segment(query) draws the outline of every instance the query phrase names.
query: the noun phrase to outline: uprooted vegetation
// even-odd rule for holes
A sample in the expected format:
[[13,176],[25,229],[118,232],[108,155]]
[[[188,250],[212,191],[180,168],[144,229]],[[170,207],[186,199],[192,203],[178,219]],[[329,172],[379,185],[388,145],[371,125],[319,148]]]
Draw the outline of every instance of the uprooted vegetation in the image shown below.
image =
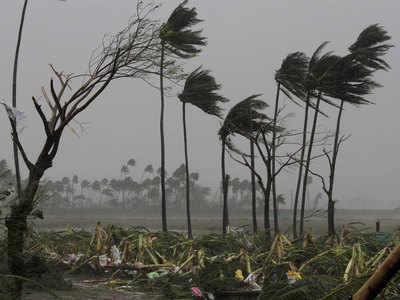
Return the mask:
[[[400,235],[394,232],[390,239],[384,242],[377,240],[375,234],[367,233],[354,229],[343,229],[333,238],[307,236],[303,239],[291,240],[280,234],[272,241],[266,241],[263,234],[251,235],[244,229],[232,231],[224,236],[215,233],[200,235],[191,240],[181,233],[172,232],[166,233],[149,231],[142,227],[123,228],[115,225],[109,225],[103,228],[99,222],[93,233],[69,226],[65,231],[53,232],[36,232],[33,227],[28,231],[25,247],[26,273],[26,285],[32,288],[39,288],[57,294],[56,289],[71,288],[71,284],[63,278],[73,275],[89,279],[82,281],[88,285],[99,286],[113,290],[138,291],[163,295],[171,299],[208,299],[247,294],[247,299],[327,299],[346,299],[360,288],[362,284],[400,241]],[[400,277],[398,274],[377,299],[397,299],[400,295]],[[6,251],[2,251],[0,274],[7,275],[5,255]]]

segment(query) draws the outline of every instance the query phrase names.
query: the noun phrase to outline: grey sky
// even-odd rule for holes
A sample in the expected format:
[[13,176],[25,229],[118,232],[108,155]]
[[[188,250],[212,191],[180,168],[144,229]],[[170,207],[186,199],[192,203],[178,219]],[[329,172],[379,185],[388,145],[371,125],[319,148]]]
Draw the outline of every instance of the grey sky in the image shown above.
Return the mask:
[[[392,43],[397,47],[400,34],[400,22],[398,15],[400,4],[398,0],[309,1],[221,0],[189,1],[198,9],[199,17],[205,20],[201,25],[209,44],[200,56],[185,64],[185,70],[189,72],[199,65],[209,68],[223,86],[222,94],[231,100],[227,107],[254,93],[263,93],[266,101],[271,103],[275,90],[273,76],[283,57],[294,51],[303,51],[309,54],[324,40],[332,41],[328,48],[342,54],[364,27],[376,23],[382,24],[393,37]],[[52,63],[60,70],[77,73],[85,71],[91,51],[98,45],[105,33],[116,32],[126,25],[135,8],[135,0],[70,0],[63,2],[52,0],[30,0],[23,39],[19,73],[19,106],[27,113],[27,128],[21,136],[31,158],[35,157],[43,137],[37,134],[41,127],[30,100],[32,95],[39,96],[41,86],[48,87],[50,72],[48,64]],[[137,176],[148,162],[159,166],[159,93],[139,80],[122,80],[115,83],[78,119],[87,123],[85,133],[79,139],[67,130],[53,168],[47,173],[47,177],[60,177],[74,174],[91,179],[116,176],[122,164],[133,157],[138,161]],[[346,107],[342,131],[353,134],[339,155],[336,194],[339,199],[353,200],[349,206],[359,205],[361,198],[368,207],[392,207],[400,205],[397,194],[400,165],[398,158],[400,143],[397,138],[400,127],[397,117],[400,107],[396,85],[399,81],[400,59],[398,48],[393,48],[387,58],[392,68],[391,72],[377,74],[377,80],[385,86],[369,98],[377,104],[359,108]],[[191,169],[200,172],[202,183],[214,186],[219,179],[219,144],[216,134],[219,122],[195,109],[189,108],[188,115]],[[16,33],[23,1],[3,0],[0,12],[0,98],[11,100],[11,72],[16,40]],[[166,115],[167,169],[171,171],[183,162],[183,151],[180,107],[176,98],[172,97],[167,100]],[[0,116],[0,158],[6,157],[11,163],[10,131],[6,115],[2,112]],[[180,1],[167,0],[156,15],[164,20]],[[285,174],[279,182],[279,190],[286,193],[293,189],[293,177]],[[248,171],[231,162],[228,168],[232,176],[247,176]],[[302,111],[292,105],[288,110],[297,114],[291,125],[300,127]],[[333,116],[324,122],[328,127],[335,121]],[[312,191],[317,192],[319,187],[316,180]]]

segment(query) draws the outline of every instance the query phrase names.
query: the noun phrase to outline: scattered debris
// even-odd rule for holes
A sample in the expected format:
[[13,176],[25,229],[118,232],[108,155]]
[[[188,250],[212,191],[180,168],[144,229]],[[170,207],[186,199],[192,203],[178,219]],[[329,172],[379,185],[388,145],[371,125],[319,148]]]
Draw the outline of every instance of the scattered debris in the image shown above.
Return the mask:
[[[108,288],[149,292],[161,292],[171,299],[186,299],[193,297],[204,299],[213,299],[234,296],[242,297],[268,299],[289,294],[297,299],[315,299],[303,297],[307,293],[314,294],[317,300],[325,295],[331,295],[329,299],[341,299],[359,287],[365,277],[375,270],[400,240],[400,235],[394,233],[386,244],[377,240],[374,234],[369,234],[358,231],[342,229],[337,236],[328,239],[324,237],[313,238],[308,234],[305,239],[292,241],[283,235],[278,235],[271,241],[267,240],[263,234],[253,235],[245,231],[232,231],[224,236],[213,233],[197,236],[193,241],[181,233],[151,232],[145,229],[134,227],[127,229],[112,225],[103,228],[99,221],[93,233],[70,227],[64,232],[51,233],[47,232],[40,233],[33,231],[27,240],[27,250],[39,254],[48,261],[70,268],[69,272],[84,272],[89,270],[107,278],[95,281],[84,281],[83,283],[101,285]],[[400,278],[399,274],[384,295],[396,296],[400,295]]]

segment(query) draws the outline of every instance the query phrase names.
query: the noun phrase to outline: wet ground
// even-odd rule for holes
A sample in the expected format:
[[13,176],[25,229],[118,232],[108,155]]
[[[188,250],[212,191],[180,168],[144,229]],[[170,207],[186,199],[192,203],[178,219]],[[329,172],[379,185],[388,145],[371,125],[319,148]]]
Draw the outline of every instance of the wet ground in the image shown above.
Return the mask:
[[[92,283],[83,282],[89,278],[82,276],[67,277],[67,279],[73,282],[73,288],[70,290],[52,290],[51,292],[63,300],[160,300],[164,299],[162,296],[145,294],[146,293],[117,290],[112,290],[102,287],[101,284],[104,281],[100,279],[96,280],[90,280]],[[27,290],[24,295],[23,300],[53,300],[58,298],[48,292],[32,290]]]

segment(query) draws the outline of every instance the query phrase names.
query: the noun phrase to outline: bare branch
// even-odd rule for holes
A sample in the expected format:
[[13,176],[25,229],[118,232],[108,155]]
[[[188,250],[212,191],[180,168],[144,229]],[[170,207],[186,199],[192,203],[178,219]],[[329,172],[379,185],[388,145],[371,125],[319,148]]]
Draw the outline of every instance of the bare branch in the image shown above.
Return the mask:
[[50,88],[53,99],[55,103],[61,120],[64,121],[65,119],[65,118],[62,107],[61,106],[60,99],[56,94],[54,87],[54,83],[52,78],[51,77],[50,84]]
[[263,181],[261,175],[253,168],[251,166],[248,161],[244,155],[241,155],[243,161],[241,161],[235,158],[232,154],[229,148],[227,148],[227,151],[229,155],[233,160],[242,165],[245,166],[250,169],[250,170],[257,178],[259,185],[262,189],[264,191],[265,189]]
[[29,160],[25,151],[20,141],[19,136],[17,130],[15,121],[13,119],[9,118],[10,123],[12,128],[12,137],[15,142],[28,169],[30,170],[34,167],[33,163]]
[[326,186],[325,180],[323,176],[315,172],[310,169],[309,170],[309,171],[312,175],[317,177],[321,180],[322,186],[323,189],[326,194],[329,194],[329,192]]
[[44,113],[43,112],[40,105],[37,102],[35,98],[36,97],[32,97],[32,99],[34,103],[35,108],[39,115],[41,119],[44,126],[45,132],[47,137],[48,136],[52,133],[51,132],[49,126],[49,124]]

